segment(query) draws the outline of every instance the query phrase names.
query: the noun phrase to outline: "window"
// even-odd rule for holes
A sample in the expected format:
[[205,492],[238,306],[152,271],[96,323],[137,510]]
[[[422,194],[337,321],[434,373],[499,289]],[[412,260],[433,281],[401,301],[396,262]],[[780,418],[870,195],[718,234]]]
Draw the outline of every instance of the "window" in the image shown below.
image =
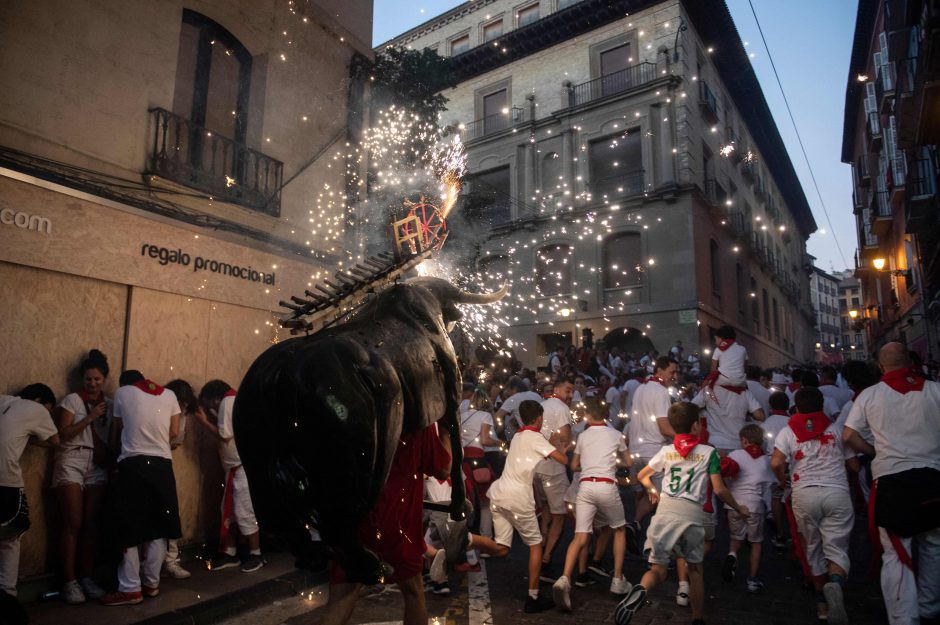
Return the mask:
[[483,26],[483,42],[486,43],[494,40],[503,35],[503,23],[501,19],[500,20],[492,22]]
[[735,275],[737,298],[739,316],[742,320],[746,317],[747,299],[747,294],[743,268],[740,263],[736,263],[735,268]]
[[751,298],[751,315],[753,330],[754,333],[759,333],[760,314],[759,307],[759,302],[756,296],[757,294],[757,285],[756,280],[752,277],[750,277],[750,283],[748,297]]
[[773,325],[775,341],[779,343],[780,337],[780,328],[779,309],[777,299],[773,297],[772,301]]
[[641,284],[642,276],[641,238],[639,233],[631,232],[618,234],[607,238],[603,247],[604,261],[603,272],[605,289],[620,289]]
[[499,168],[467,176],[464,185],[465,190],[462,211],[471,222],[488,226],[493,226],[508,222],[511,217],[511,207],[512,201],[510,171],[509,165]]
[[536,3],[520,9],[517,13],[517,27],[522,27],[532,23],[538,20],[540,16],[539,13],[539,5]]
[[769,339],[771,335],[770,309],[768,292],[766,289],[762,289],[763,320],[765,337]]
[[710,262],[712,291],[720,297],[721,293],[721,270],[719,248],[717,243],[713,238],[710,242]]
[[452,40],[450,44],[450,52],[451,56],[455,56],[467,51],[470,46],[470,41],[469,34],[465,34]]
[[558,153],[554,152],[550,152],[542,158],[541,177],[540,187],[543,197],[548,197],[563,191],[563,168],[561,159]]
[[854,344],[857,348],[861,346],[863,342],[862,338],[862,334],[858,333],[856,334],[855,335],[855,340]]
[[853,297],[852,300],[852,308],[857,310],[860,306],[860,298],[858,297]]
[[633,84],[628,78],[626,70],[632,64],[631,47],[628,43],[607,50],[600,53],[599,58],[601,79],[601,95],[608,95],[621,92],[629,88]]
[[[199,13],[184,9],[178,54],[173,112],[213,132],[244,145],[246,139],[252,59],[246,48],[222,26]],[[191,157],[199,164],[202,156],[203,133],[193,133],[190,142]]]
[[483,97],[483,116],[484,134],[486,134],[507,128],[509,124],[508,93],[506,89],[501,90],[488,94]]
[[545,246],[536,252],[536,279],[537,293],[543,296],[553,296],[571,293],[571,267],[570,262],[571,250],[570,246],[563,244]]
[[604,196],[613,197],[635,195],[643,192],[643,182],[642,155],[639,128],[592,142],[589,146],[590,189],[598,197]]

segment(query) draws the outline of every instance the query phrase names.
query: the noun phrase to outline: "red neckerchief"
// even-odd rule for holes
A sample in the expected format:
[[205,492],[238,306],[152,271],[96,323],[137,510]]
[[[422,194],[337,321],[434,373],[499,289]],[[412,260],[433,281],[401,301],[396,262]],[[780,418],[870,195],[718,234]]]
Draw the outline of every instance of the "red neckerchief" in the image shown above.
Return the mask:
[[788,411],[784,410],[773,410],[769,413],[772,415],[784,416],[788,418],[791,416]]
[[744,445],[744,449],[752,458],[756,459],[764,455],[764,451],[762,447],[758,445],[752,444]]
[[137,388],[148,394],[156,396],[161,395],[164,391],[163,387],[149,380],[145,379],[132,384]]
[[789,427],[794,431],[798,442],[802,443],[822,436],[825,431],[832,422],[823,411],[808,413],[795,413],[788,422]]
[[644,384],[653,381],[659,382],[662,386],[668,390],[668,385],[660,378],[654,375],[652,375],[644,381]]
[[734,460],[729,455],[720,460],[720,467],[719,465],[720,475],[724,478],[732,478],[737,476],[740,472],[740,465]]
[[224,395],[224,397],[233,397],[237,394],[235,389],[229,389]]
[[689,454],[700,442],[699,437],[691,434],[677,434],[674,438],[674,447],[682,458],[686,458]]
[[533,426],[525,426],[520,428],[516,433],[520,433],[524,431],[530,431],[535,432],[541,434],[541,433],[540,429],[536,428]]
[[792,393],[794,393],[801,388],[802,385],[801,382],[794,382],[787,385],[787,390],[788,390]]
[[724,389],[739,395],[744,392],[748,388],[745,386],[721,385]]
[[916,371],[910,368],[904,368],[885,373],[880,380],[885,383],[898,393],[905,394],[911,391],[922,391],[924,386],[924,378],[919,375]]
[[103,392],[99,391],[98,397],[93,397],[84,389],[80,389],[76,393],[84,403],[92,406],[97,404],[104,400]]
[[721,351],[726,351],[731,346],[735,343],[735,339],[724,339],[719,342],[717,348]]

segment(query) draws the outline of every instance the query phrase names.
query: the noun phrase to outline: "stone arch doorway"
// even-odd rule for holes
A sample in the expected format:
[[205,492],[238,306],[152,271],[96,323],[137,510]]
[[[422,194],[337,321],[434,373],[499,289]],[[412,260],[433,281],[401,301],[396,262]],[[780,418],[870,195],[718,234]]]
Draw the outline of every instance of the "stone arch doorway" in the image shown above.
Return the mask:
[[630,327],[620,327],[612,330],[603,337],[602,342],[608,349],[612,347],[618,347],[622,353],[628,352],[633,354],[638,357],[647,352],[655,349],[653,342],[638,329]]

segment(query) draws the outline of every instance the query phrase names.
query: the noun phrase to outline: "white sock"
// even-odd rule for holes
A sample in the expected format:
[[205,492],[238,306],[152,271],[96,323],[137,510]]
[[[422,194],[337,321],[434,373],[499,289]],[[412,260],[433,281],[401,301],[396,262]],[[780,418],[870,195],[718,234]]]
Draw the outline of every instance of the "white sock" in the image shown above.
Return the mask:
[[688,592],[690,587],[690,582],[686,581],[680,581],[679,584],[679,592],[684,592],[682,591]]
[[467,563],[471,566],[475,566],[479,561],[475,550],[468,550],[466,554]]
[[528,595],[533,599],[538,599],[539,593],[538,589],[531,589],[529,590],[528,591]]
[[231,556],[235,556],[237,552],[236,547],[227,547],[224,552],[227,555]]
[[259,547],[258,549],[254,549],[250,550],[250,555],[260,556],[261,555],[261,551]]

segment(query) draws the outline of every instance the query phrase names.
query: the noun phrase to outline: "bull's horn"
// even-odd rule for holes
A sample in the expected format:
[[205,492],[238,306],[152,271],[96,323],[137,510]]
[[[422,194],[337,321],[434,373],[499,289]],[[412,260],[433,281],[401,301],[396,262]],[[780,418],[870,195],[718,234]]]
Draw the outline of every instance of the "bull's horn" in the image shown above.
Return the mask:
[[471,293],[458,289],[458,293],[455,297],[456,303],[473,304],[489,304],[501,300],[509,292],[509,285],[506,281],[499,290],[489,293]]
[[508,283],[504,283],[499,290],[491,293],[472,293],[461,290],[446,280],[434,277],[422,277],[409,280],[410,284],[421,286],[428,289],[436,294],[440,301],[451,301],[455,303],[474,304],[487,304],[495,302],[501,299],[508,293],[509,287]]

